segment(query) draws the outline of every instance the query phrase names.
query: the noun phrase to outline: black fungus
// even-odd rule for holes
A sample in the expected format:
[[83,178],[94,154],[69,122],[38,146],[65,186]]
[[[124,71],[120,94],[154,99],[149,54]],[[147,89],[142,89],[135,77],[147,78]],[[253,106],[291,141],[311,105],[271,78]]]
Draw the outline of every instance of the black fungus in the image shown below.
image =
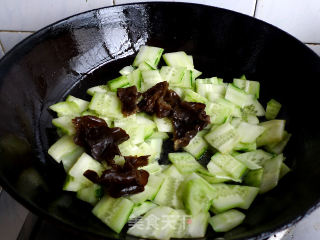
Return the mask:
[[123,116],[128,116],[136,113],[138,109],[137,104],[138,99],[141,94],[138,92],[136,86],[130,86],[132,87],[122,88],[118,88],[117,91],[117,95],[121,102],[122,108],[121,108]]

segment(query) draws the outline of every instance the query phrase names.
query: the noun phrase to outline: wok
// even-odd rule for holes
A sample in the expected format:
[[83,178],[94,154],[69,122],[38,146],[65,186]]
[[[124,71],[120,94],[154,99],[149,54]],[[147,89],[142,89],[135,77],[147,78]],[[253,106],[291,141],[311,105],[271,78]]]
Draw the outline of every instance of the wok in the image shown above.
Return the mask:
[[61,191],[65,175],[62,167],[47,155],[47,149],[58,138],[51,124],[54,114],[47,110],[49,106],[63,99],[68,93],[82,98],[88,98],[85,93],[86,89],[99,84],[103,84],[117,76],[120,68],[131,63],[140,46],[145,44],[162,47],[168,52],[182,50],[194,56],[195,67],[204,73],[204,77],[218,76],[228,80],[243,74],[249,79],[261,81],[261,101],[264,105],[269,99],[274,98],[284,104],[279,118],[287,119],[286,128],[293,136],[285,152],[287,163],[293,171],[283,178],[278,187],[266,194],[258,197],[251,207],[246,213],[247,217],[242,225],[231,231],[221,235],[216,234],[209,230],[206,238],[211,239],[221,236],[227,239],[264,239],[279,230],[288,227],[319,206],[320,200],[319,178],[320,174],[320,125],[317,117],[320,83],[320,58],[304,45],[293,37],[271,25],[250,17],[230,11],[201,5],[181,3],[166,3],[162,2],[122,5],[94,10],[74,16],[53,24],[37,32],[19,44],[0,61],[0,184],[19,202],[39,216],[88,238],[121,239],[135,239],[123,233],[119,235],[114,233],[90,213],[90,208],[87,204],[76,199],[75,194]]

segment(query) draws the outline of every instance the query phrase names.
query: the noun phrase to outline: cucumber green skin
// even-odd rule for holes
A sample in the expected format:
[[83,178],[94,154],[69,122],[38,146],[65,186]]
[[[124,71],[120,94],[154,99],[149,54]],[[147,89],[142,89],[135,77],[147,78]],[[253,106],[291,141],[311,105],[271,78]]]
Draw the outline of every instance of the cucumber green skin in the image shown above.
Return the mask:
[[263,169],[261,167],[260,169],[252,170],[248,172],[244,178],[244,184],[248,185],[249,186],[257,187],[259,188],[261,184],[262,180],[263,173]]
[[245,218],[245,215],[239,211],[233,209],[228,211],[214,216],[210,218],[209,222],[215,232],[225,232],[229,231],[242,223]]
[[260,188],[260,192],[261,194],[269,191],[275,187],[277,186],[280,176],[280,171],[283,160],[283,155],[281,154],[271,159],[266,160],[263,167],[264,167],[264,171],[262,179]]
[[110,90],[114,92],[116,92],[118,88],[121,88],[126,87],[130,85],[128,77],[124,75],[125,76],[121,76],[115,79],[108,81],[107,84]]
[[103,188],[100,186],[96,184],[94,184],[86,188],[80,189],[77,193],[77,198],[78,198],[83,201],[87,202],[94,206],[101,198],[101,191],[103,191]]
[[275,119],[280,111],[281,107],[281,104],[277,101],[273,99],[271,99],[267,104],[266,112],[266,116],[265,114],[267,120],[270,120]]
[[158,205],[148,201],[147,201],[137,205],[133,208],[133,210],[131,214],[130,213],[129,220],[130,220],[134,219],[142,215],[143,215],[152,209],[158,206]]

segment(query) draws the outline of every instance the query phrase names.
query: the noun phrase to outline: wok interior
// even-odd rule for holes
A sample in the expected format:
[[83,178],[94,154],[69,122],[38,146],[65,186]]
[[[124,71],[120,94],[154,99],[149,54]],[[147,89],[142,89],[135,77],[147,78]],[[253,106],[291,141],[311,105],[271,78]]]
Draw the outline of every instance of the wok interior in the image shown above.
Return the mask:
[[[223,236],[227,239],[238,239],[258,235],[262,239],[279,227],[287,224],[302,215],[320,200],[320,189],[318,185],[320,170],[320,126],[316,118],[320,72],[320,59],[294,38],[273,27],[246,16],[223,10],[199,5],[166,3],[119,6],[93,11],[70,18],[40,31],[11,51],[0,63],[0,102],[2,108],[0,112],[0,182],[7,190],[31,209],[42,215],[49,215],[90,235],[92,233],[109,238],[123,238],[130,239],[134,237],[115,234],[91,214],[89,206],[75,198],[74,194],[61,191],[65,175],[62,167],[47,155],[47,148],[58,138],[51,124],[54,114],[48,111],[48,106],[63,99],[69,93],[86,99],[86,89],[116,77],[120,68],[130,63],[140,46],[145,44],[163,47],[167,52],[182,50],[194,56],[195,67],[204,73],[204,77],[218,76],[227,80],[245,74],[247,78],[261,82],[261,102],[265,105],[270,98],[275,98],[284,105],[279,117],[287,120],[287,129],[293,136],[285,152],[287,164],[294,170],[283,178],[277,188],[270,192],[257,198],[251,208],[245,212],[247,218],[242,225]],[[220,236],[209,230],[208,239]]]

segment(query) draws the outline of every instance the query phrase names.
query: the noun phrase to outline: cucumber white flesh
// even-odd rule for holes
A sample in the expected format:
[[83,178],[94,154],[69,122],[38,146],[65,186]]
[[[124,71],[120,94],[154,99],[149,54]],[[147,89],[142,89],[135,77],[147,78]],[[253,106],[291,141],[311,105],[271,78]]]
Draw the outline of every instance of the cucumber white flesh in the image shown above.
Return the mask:
[[255,142],[258,137],[265,131],[265,127],[251,124],[244,122],[240,122],[240,123],[237,128],[237,131],[240,137],[240,142],[247,143]]
[[154,200],[154,199],[158,192],[164,180],[164,176],[160,175],[150,175],[148,181],[147,185],[145,187],[144,191],[136,194],[132,194],[130,197],[130,201],[131,200],[135,203],[141,203],[146,201],[147,200]]
[[186,183],[185,184],[182,195],[182,199],[187,212],[193,215],[196,215],[203,212],[207,212],[209,210],[211,203],[212,194],[212,190],[205,181],[201,178],[195,178],[190,180]]
[[141,63],[146,62],[152,66],[156,68],[159,62],[164,49],[156,47],[148,46],[141,46],[138,53],[135,58],[133,64],[134,67],[138,67]]
[[150,163],[146,166],[144,166],[138,169],[142,169],[146,171],[151,175],[152,174],[157,174],[161,172],[162,170],[161,166],[159,165],[158,161],[155,161]]
[[254,95],[257,100],[259,98],[260,84],[260,83],[256,81],[252,81],[241,79],[234,79],[233,82],[234,85],[239,88],[242,89],[249,94],[250,94]]
[[149,157],[149,162],[160,159],[161,155],[163,140],[159,138],[148,138],[150,139],[146,140],[146,143],[150,145],[150,146],[154,151],[153,155]]
[[213,77],[209,78],[197,79],[197,83],[200,84],[223,84],[223,80],[220,78],[216,77]]
[[255,124],[255,125],[259,124],[259,120],[255,115],[251,114],[242,114],[242,120],[248,122],[250,124]]
[[172,218],[173,214],[175,214],[175,210],[169,207],[160,206],[152,209],[148,212],[136,223],[128,230],[127,234],[142,238],[150,239],[154,239],[169,240],[171,237],[174,230],[174,224],[168,224],[167,221]]
[[191,81],[192,87],[195,91],[196,89],[196,79],[203,73],[195,69],[192,69],[191,72]]
[[173,132],[173,127],[172,123],[170,119],[165,117],[166,118],[159,118],[154,115],[153,117],[153,121],[156,123],[158,131],[161,132],[171,132],[169,133]]
[[122,156],[116,155],[113,160],[114,160],[115,164],[122,166],[123,166],[125,162],[125,158]]
[[185,89],[184,94],[184,101],[191,102],[197,102],[206,104],[209,101],[206,98],[197,93],[190,89]]
[[231,155],[227,154],[226,154],[217,153],[212,156],[210,161],[211,161],[216,165],[229,174],[229,176],[230,176],[235,179],[241,179],[247,170],[247,168],[244,164],[237,160],[233,157]]
[[81,189],[78,191],[77,192],[77,198],[78,198],[83,201],[87,202],[94,206],[95,205],[96,205],[98,201],[102,198],[103,194],[103,188],[100,186],[96,184],[92,184],[91,186]]
[[74,102],[78,107],[81,113],[82,112],[83,112],[88,109],[89,102],[79,98],[77,98],[71,95],[69,95],[66,100],[68,102]]
[[108,127],[113,127],[114,126],[113,123],[113,119],[107,117],[101,116],[98,117],[104,120],[105,120],[106,124],[107,122]]
[[85,116],[89,115],[94,116],[98,116],[95,112],[88,110],[83,112],[82,111],[81,116]]
[[192,74],[192,70],[185,70],[184,73],[183,77],[180,83],[174,85],[174,86],[182,88],[188,88],[193,89]]
[[257,146],[260,147],[260,146],[272,144],[280,142],[283,138],[285,125],[285,120],[272,120],[264,122],[263,122],[258,125],[265,127],[265,130],[263,134],[257,138]]
[[175,52],[163,54],[163,58],[166,63],[168,66],[177,67],[184,67],[188,69],[193,69],[194,67],[193,62],[191,62],[189,57],[185,52],[181,51],[177,52]]
[[82,147],[78,146],[78,147],[74,149],[74,150],[70,152],[65,154],[61,157],[61,161],[63,164],[65,171],[68,172],[77,160],[82,154],[84,151],[84,149]]
[[266,116],[265,114],[267,120],[270,120],[275,119],[280,111],[282,105],[277,101],[273,99],[271,99],[267,104],[266,112]]
[[63,117],[56,118],[52,120],[52,124],[61,130],[64,134],[71,135],[75,134],[76,131],[75,130],[74,126],[72,122],[72,119],[75,117],[69,116],[61,116]]
[[180,98],[183,98],[184,96],[184,90],[182,88],[175,87],[171,88],[171,89],[177,93]]
[[175,67],[163,66],[160,71],[160,74],[163,81],[167,81],[171,87],[179,86],[184,76],[185,72],[185,68],[177,67]]
[[233,179],[224,171],[219,167],[212,162],[211,161],[208,165],[208,166],[210,169],[210,171],[206,170],[208,169],[202,168],[197,170],[197,174],[209,183],[211,184],[216,183],[222,183],[228,181],[239,181],[241,180]]
[[121,76],[115,79],[108,81],[107,84],[109,88],[112,92],[116,92],[118,88],[124,88],[129,86],[130,84],[128,77],[126,75],[122,75],[124,76]]
[[158,131],[154,132],[153,133],[149,138],[149,139],[158,138],[165,140],[169,138],[169,135],[167,133],[163,132],[156,132]]
[[260,117],[265,116],[265,111],[263,107],[258,101],[259,100],[253,99],[249,104],[243,107],[242,112],[246,114],[250,114],[255,115]]
[[137,69],[133,71],[129,74],[127,76],[129,83],[130,86],[136,86],[138,91],[142,90],[141,89],[142,75],[141,70]]
[[92,213],[103,222],[110,228],[117,233],[120,233],[122,229],[126,223],[131,213],[134,206],[134,203],[128,199],[122,197],[118,198],[113,198],[109,196],[105,196],[100,200],[94,208],[93,207]]
[[59,117],[64,116],[79,116],[81,112],[80,109],[76,103],[72,102],[59,102],[55,104],[50,106],[49,108],[57,113]]
[[151,70],[155,70],[156,68],[157,67],[152,67],[151,65],[146,62],[142,62],[141,64],[140,62],[138,69],[141,71]]
[[129,220],[135,219],[136,218],[142,215],[143,215],[152,209],[158,206],[158,205],[153,203],[149,201],[146,201],[142,203],[138,205],[137,205],[134,207],[132,212],[129,217]]
[[280,176],[280,172],[283,161],[283,155],[281,154],[273,158],[266,160],[263,166],[263,168],[264,170],[260,188],[260,193],[264,193],[269,191],[275,187],[277,186]]
[[253,151],[236,155],[235,158],[239,161],[240,161],[244,164],[250,169],[253,170],[261,168],[266,160],[270,159],[274,156],[273,155],[260,149]]
[[211,101],[213,101],[220,98],[224,98],[226,91],[226,89],[224,85],[222,84],[212,84],[202,83],[197,81],[196,84],[196,89],[197,93],[205,97]]
[[111,92],[105,93],[96,92],[93,97],[89,105],[89,109],[100,115],[112,118],[122,118],[123,116],[121,110],[121,103],[116,94]]
[[259,192],[259,188],[246,186],[234,185],[229,185],[221,183],[222,184],[213,184],[212,186],[214,194],[212,198],[212,206],[211,210],[215,213],[220,213],[228,210],[233,208],[237,208],[248,209]]
[[263,168],[259,168],[261,169],[252,170],[248,172],[244,178],[244,184],[246,184],[246,185],[260,188],[262,180],[263,174]]
[[197,159],[201,158],[201,157],[208,149],[208,143],[198,134],[192,139],[191,140],[187,146],[182,149],[184,150],[192,155]]
[[146,71],[142,71],[142,76],[141,91],[144,92],[158,83],[163,81],[160,74],[158,70],[148,70]]
[[105,85],[98,85],[100,86],[95,86],[91,88],[88,89],[87,92],[88,95],[93,96],[96,92],[103,93],[107,93],[109,90],[107,86]]
[[210,215],[208,212],[204,212],[196,215],[191,216],[188,220],[187,223],[187,232],[186,237],[195,238],[201,238],[205,236],[207,228],[209,221]]
[[246,143],[239,142],[234,148],[233,150],[235,151],[239,151],[248,152],[255,151],[257,148],[256,142]]
[[208,102],[206,105],[206,112],[210,117],[210,122],[213,124],[220,124],[225,123],[228,118],[232,115],[234,108],[233,106],[223,99],[218,99],[214,102]]
[[281,166],[279,177],[279,179],[283,178],[286,174],[290,172],[292,170],[284,163],[282,163]]
[[191,154],[184,152],[178,152],[174,153],[169,153],[168,156],[169,159],[178,170],[183,174],[189,174],[195,172],[200,168],[202,168],[202,167],[199,162],[195,160],[195,159]]
[[130,64],[129,66],[126,66],[122,68],[119,72],[121,75],[128,75],[135,70],[134,67],[133,68]]
[[[87,154],[83,153],[75,163],[69,171],[68,174],[72,177],[71,180],[65,182],[63,189],[63,190],[70,191],[75,191],[75,192],[81,189],[82,188],[87,187],[93,184],[91,181],[86,178],[83,174],[86,170],[92,170],[96,172],[100,175],[104,169],[102,165]],[[73,182],[81,183],[80,184],[81,188],[77,187],[74,187],[72,183]]]
[[234,209],[214,216],[210,218],[209,222],[215,232],[225,232],[229,231],[234,228],[241,224],[245,218],[245,214],[244,214],[239,211]]
[[67,154],[72,152],[79,147],[79,146],[74,143],[73,138],[74,137],[70,136],[66,135],[67,136],[64,136],[58,140],[49,148],[48,153],[51,157],[59,163],[60,162],[61,162],[63,156]]
[[226,99],[238,106],[240,107],[244,107],[249,105],[252,104],[252,103],[254,99],[253,95],[247,93],[243,90],[236,87],[232,84],[229,84],[226,91],[225,98]]
[[212,128],[210,132],[206,135],[204,137],[209,144],[216,149],[223,153],[227,153],[231,151],[237,144],[239,141],[239,136],[236,130],[231,124],[227,123],[224,124],[219,126],[215,128]]
[[272,153],[278,154],[282,153],[284,149],[289,141],[292,135],[293,134],[287,133],[289,132],[284,131],[282,140],[280,142],[272,143],[274,144],[265,145],[264,148],[268,151]]

